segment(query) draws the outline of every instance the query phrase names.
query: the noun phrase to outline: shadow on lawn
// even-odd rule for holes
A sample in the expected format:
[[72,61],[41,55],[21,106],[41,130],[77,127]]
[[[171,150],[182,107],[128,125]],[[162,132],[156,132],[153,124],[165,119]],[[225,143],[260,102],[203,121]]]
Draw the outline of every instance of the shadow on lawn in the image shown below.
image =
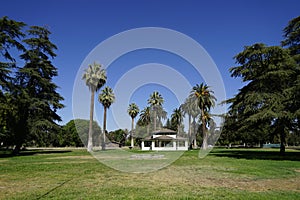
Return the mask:
[[24,150],[20,151],[17,155],[15,154],[13,154],[13,150],[6,150],[0,149],[0,158],[6,158],[20,156],[29,156],[37,154],[49,154],[64,153],[73,152],[69,150],[45,150],[41,149],[35,150],[37,149],[31,150]]
[[242,149],[244,150],[233,149],[229,149],[231,150],[217,150],[210,153],[210,155],[220,157],[227,157],[239,159],[249,159],[268,160],[285,160],[296,161],[300,161],[300,152],[285,152],[285,154],[281,155],[278,149],[278,152],[274,150],[275,151],[266,151],[252,150],[248,150]]

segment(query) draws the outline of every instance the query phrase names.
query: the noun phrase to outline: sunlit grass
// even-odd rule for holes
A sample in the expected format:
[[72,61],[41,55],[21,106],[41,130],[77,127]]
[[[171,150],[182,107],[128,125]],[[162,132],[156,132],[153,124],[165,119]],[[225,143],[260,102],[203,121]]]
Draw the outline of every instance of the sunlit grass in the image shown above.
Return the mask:
[[168,167],[149,173],[125,173],[110,168],[100,162],[84,150],[60,151],[31,151],[22,156],[12,157],[1,154],[0,163],[0,199],[300,199],[300,172],[299,151],[290,151],[284,159],[276,160],[277,150],[234,150],[216,149],[203,159],[198,159],[198,151],[190,151],[186,153]]

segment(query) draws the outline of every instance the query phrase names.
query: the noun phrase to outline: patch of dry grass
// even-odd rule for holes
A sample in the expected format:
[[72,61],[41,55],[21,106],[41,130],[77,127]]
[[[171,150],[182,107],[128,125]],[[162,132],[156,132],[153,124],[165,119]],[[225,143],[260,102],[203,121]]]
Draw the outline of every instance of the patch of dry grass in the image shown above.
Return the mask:
[[0,199],[121,199],[299,199],[300,195],[300,162],[289,160],[271,160],[257,159],[253,160],[245,159],[239,159],[227,157],[221,157],[210,155],[203,159],[197,159],[197,152],[187,152],[178,160],[169,166],[154,172],[148,173],[126,173],[114,170],[104,165],[85,151],[79,151],[77,150],[72,152],[15,157],[0,159]]

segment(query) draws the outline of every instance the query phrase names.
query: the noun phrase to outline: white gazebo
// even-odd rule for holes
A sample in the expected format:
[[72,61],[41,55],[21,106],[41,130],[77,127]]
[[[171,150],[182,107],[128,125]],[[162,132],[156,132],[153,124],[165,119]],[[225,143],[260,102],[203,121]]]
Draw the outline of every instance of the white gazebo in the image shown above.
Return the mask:
[[177,135],[177,132],[169,129],[162,129],[156,131],[152,133],[152,135],[143,139],[142,140],[142,145],[141,143],[142,150],[147,150],[164,151],[183,150],[188,150],[188,139]]

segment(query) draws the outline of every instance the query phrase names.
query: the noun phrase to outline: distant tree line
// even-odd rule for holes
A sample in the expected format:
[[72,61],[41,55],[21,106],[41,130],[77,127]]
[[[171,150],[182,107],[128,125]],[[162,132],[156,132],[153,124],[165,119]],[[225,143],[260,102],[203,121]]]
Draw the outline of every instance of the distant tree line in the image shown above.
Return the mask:
[[[58,147],[87,147],[88,143],[89,120],[81,119],[77,119],[71,120],[67,123],[63,125],[58,133],[52,140],[51,146]],[[106,135],[108,142],[113,143],[122,147],[126,145],[129,146],[130,142],[128,135],[129,135],[128,130],[124,129],[118,129],[113,131],[108,132]],[[96,121],[93,121],[92,126],[93,126],[93,130],[92,143],[94,147],[101,147],[102,143],[101,141],[102,137],[102,130]]]
[[[82,147],[87,146],[88,142],[89,121],[89,120],[80,119],[76,119],[74,120],[70,120],[69,122],[62,126],[54,141],[56,141],[51,145],[55,146],[60,147]],[[92,139],[93,144],[96,146],[100,146],[100,136],[102,132],[102,131],[99,125],[94,121],[92,124],[94,133]]]

